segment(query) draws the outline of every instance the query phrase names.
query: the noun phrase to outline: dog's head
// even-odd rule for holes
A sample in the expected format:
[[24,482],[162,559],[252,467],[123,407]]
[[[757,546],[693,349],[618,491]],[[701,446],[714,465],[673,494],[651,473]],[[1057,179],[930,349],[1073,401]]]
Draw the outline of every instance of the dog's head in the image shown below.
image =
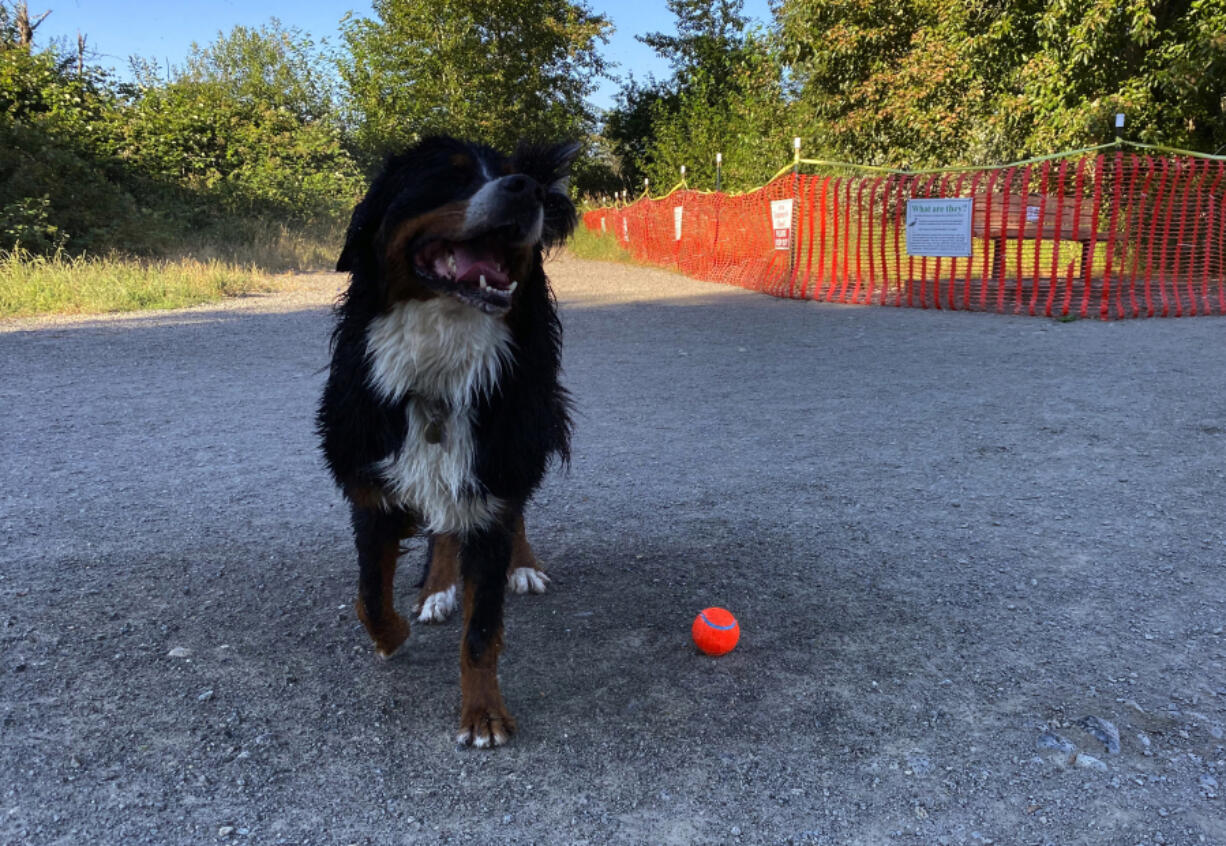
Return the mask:
[[433,137],[390,159],[354,212],[336,269],[379,280],[388,302],[449,296],[493,315],[509,311],[517,288],[529,281],[539,263],[542,250],[560,244],[573,232],[577,214],[567,194],[568,167],[579,149],[575,143],[549,146],[522,145],[508,157],[487,147],[446,137]]

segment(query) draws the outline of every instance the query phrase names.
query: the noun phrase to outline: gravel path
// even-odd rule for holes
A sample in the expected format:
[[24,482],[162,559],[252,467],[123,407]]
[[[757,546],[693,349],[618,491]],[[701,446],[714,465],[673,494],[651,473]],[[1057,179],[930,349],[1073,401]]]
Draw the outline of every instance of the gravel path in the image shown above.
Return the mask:
[[[559,258],[551,267],[566,326],[566,379],[579,405],[573,467],[553,474],[528,513],[529,534],[555,580],[546,596],[510,598],[502,686],[522,730],[504,751],[459,750],[451,741],[458,708],[458,622],[415,628],[405,657],[380,664],[352,613],[356,569],[343,506],[324,473],[311,432],[337,275],[301,276],[293,291],[167,314],[0,322],[0,844],[800,843],[823,844],[1226,844],[1226,391],[1226,320],[1210,318],[1103,323],[791,303],[640,268]],[[713,603],[731,608],[743,627],[740,647],[719,660],[698,656],[687,638],[693,614]],[[417,573],[418,543],[400,582],[404,609]]]

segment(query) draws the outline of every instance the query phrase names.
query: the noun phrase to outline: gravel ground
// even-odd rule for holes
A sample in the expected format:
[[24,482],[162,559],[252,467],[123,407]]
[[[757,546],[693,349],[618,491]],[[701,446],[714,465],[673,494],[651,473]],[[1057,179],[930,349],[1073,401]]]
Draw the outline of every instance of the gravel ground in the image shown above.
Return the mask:
[[[509,747],[493,752],[456,748],[459,622],[415,627],[406,656],[380,664],[353,614],[356,568],[343,505],[324,472],[311,429],[338,276],[301,277],[293,291],[169,314],[0,322],[0,844],[800,843],[815,844],[1226,844],[1226,531],[1226,320],[1215,318],[1097,323],[788,302],[640,268],[560,258],[551,265],[567,331],[566,378],[579,404],[572,468],[552,474],[528,514],[529,534],[555,581],[546,596],[509,598],[502,687],[521,729]],[[717,660],[696,654],[687,632],[697,610],[716,603],[735,612],[743,629],[739,648]],[[421,544],[399,580],[407,610]]]

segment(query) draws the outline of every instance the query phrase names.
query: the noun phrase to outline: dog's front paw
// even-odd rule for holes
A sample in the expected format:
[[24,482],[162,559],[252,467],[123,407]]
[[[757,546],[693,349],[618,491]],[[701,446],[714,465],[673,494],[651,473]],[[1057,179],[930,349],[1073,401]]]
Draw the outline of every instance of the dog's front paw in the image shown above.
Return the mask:
[[425,623],[443,623],[458,609],[458,594],[456,585],[452,585],[448,589],[429,594],[421,599],[414,611],[417,615],[417,621]]
[[491,748],[505,745],[516,728],[514,720],[502,705],[491,707],[475,707],[463,709],[460,729],[456,736],[456,742],[462,745],[480,748]]
[[540,594],[546,592],[547,586],[551,580],[545,572],[534,567],[524,566],[513,569],[508,576],[508,586],[514,593],[521,594],[533,593]]
[[383,659],[389,659],[397,653],[408,639],[410,632],[409,624],[400,615],[393,612],[373,620],[367,613],[360,597],[355,604],[357,615],[374,643],[376,655]]

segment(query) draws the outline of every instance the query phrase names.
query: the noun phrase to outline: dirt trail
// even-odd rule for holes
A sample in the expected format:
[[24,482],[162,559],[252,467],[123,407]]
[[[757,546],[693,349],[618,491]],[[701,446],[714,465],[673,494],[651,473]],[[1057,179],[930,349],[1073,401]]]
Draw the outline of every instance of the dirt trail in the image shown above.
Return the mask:
[[[508,748],[492,753],[456,748],[458,623],[416,627],[404,658],[378,663],[351,610],[356,574],[343,506],[321,466],[311,429],[338,276],[301,277],[295,291],[166,314],[0,324],[0,844],[802,843],[823,844],[1226,844],[1226,565],[1226,321],[1210,318],[1103,323],[791,303],[649,270],[562,258],[550,265],[566,325],[566,381],[579,402],[572,468],[552,474],[528,515],[529,531],[554,580],[550,594],[510,599],[502,687],[522,729]],[[741,646],[723,659],[700,657],[687,641],[692,615],[712,603],[733,609],[742,625]],[[416,565],[400,579],[406,609]]]

